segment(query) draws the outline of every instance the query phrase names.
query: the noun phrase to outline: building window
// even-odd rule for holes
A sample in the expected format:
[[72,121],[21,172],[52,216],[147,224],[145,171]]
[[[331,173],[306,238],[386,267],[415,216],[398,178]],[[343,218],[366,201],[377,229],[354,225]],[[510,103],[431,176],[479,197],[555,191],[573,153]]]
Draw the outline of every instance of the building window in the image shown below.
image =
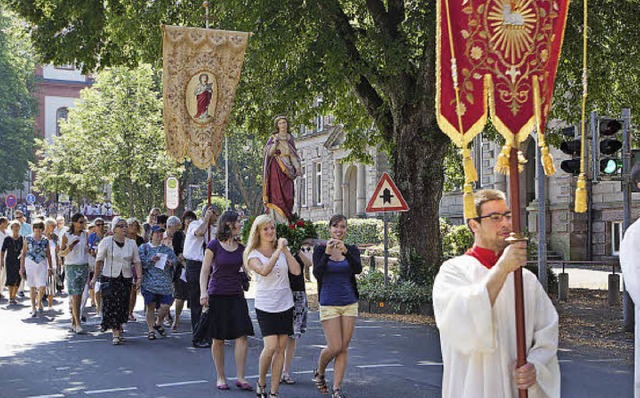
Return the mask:
[[56,136],[60,136],[61,132],[60,131],[60,123],[61,119],[66,121],[68,117],[68,108],[66,107],[61,107],[56,110]]
[[322,164],[318,162],[314,164],[315,174],[314,183],[313,200],[315,205],[322,205]]
[[620,245],[622,238],[622,223],[618,222],[612,222],[611,225],[611,249],[612,255],[616,256],[619,255]]
[[307,131],[306,127],[303,123],[300,128],[300,136],[302,136],[306,135]]
[[320,132],[321,131],[324,129],[324,117],[321,115],[316,118],[316,131]]
[[300,205],[303,207],[307,207],[307,182],[306,167],[302,165],[301,170],[301,174],[299,191],[300,195]]

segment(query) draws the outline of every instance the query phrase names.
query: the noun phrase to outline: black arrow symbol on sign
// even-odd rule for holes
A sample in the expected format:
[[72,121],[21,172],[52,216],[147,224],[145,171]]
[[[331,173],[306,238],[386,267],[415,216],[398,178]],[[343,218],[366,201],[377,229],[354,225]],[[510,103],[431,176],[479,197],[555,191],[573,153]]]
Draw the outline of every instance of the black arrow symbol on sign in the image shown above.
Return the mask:
[[394,196],[393,194],[392,196],[390,189],[386,188],[383,191],[383,195],[382,195],[379,197],[383,199],[383,204],[386,203],[387,203],[391,204],[391,200]]

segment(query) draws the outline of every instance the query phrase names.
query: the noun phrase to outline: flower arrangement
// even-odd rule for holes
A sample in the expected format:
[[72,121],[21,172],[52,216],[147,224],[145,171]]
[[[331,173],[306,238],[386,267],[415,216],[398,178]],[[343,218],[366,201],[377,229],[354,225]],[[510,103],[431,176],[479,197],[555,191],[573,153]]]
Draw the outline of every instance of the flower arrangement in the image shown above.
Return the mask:
[[[277,238],[286,238],[288,242],[288,247],[294,256],[299,250],[303,242],[307,239],[318,239],[318,234],[315,225],[309,220],[305,220],[300,218],[287,224],[283,223],[277,223],[276,228]],[[256,217],[251,217],[244,222],[241,232],[241,237],[244,244],[246,244],[248,239],[251,227]]]

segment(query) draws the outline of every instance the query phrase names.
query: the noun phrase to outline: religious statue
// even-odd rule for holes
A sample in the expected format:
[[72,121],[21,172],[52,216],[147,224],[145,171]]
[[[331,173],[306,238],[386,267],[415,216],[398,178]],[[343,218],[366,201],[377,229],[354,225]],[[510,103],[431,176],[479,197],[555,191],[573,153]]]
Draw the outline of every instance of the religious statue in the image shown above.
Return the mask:
[[266,145],[264,159],[263,184],[263,200],[266,212],[272,216],[276,222],[284,223],[293,219],[294,192],[294,179],[301,174],[300,159],[292,136],[289,132],[289,126],[288,119],[284,116],[279,116],[274,120],[275,130]]
[[209,78],[206,73],[202,73],[199,77],[199,83],[195,90],[194,95],[196,96],[197,106],[197,112],[194,118],[199,119],[206,119],[209,117],[208,110],[209,105],[211,101],[213,91],[212,87],[212,83],[209,83]]

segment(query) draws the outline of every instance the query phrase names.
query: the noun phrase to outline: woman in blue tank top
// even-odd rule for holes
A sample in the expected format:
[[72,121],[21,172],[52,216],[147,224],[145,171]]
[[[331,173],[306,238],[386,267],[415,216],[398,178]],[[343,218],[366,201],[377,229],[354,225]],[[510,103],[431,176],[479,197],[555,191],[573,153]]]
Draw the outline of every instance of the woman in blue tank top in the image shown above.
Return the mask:
[[330,238],[325,245],[321,244],[314,247],[313,264],[313,273],[318,282],[318,292],[320,308],[320,318],[328,345],[323,349],[319,357],[318,366],[314,374],[314,380],[319,391],[325,395],[329,392],[325,376],[325,371],[329,363],[335,359],[333,389],[332,398],[344,398],[341,386],[346,370],[349,343],[352,337],[356,319],[358,315],[358,293],[355,275],[360,273],[362,269],[359,249],[354,245],[346,245],[344,241],[347,230],[347,218],[342,215],[334,215],[329,222]]

